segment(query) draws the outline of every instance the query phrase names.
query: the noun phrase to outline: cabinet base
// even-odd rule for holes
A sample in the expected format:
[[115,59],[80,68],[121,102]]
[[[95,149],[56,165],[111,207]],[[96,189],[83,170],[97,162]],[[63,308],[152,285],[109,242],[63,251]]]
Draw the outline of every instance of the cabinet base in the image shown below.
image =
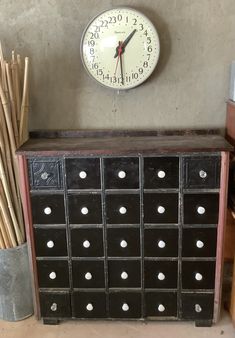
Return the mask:
[[195,322],[195,326],[198,327],[211,327],[212,325],[212,320],[198,320],[196,321]]
[[46,325],[57,325],[61,322],[60,321],[59,319],[49,318],[43,318],[43,324]]

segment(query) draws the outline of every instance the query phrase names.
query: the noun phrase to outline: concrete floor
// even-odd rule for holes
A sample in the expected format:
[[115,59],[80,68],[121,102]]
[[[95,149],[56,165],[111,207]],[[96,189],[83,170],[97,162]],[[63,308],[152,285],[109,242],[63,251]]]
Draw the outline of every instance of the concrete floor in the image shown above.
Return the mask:
[[218,324],[210,328],[196,328],[192,322],[148,322],[147,324],[139,322],[112,322],[70,321],[64,322],[56,326],[52,326],[44,325],[40,322],[36,321],[34,317],[31,317],[23,321],[13,323],[0,321],[0,338],[67,338],[125,338],[189,338],[215,338],[219,337],[224,338],[230,338],[235,337],[235,329],[232,324],[228,313],[224,312],[221,319]]

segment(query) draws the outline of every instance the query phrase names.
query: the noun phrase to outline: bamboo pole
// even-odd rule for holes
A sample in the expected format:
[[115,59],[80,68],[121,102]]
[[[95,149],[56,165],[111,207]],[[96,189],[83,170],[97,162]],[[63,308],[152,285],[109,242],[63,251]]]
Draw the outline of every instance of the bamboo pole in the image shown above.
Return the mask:
[[[6,249],[6,247],[1,231],[1,226],[0,228],[0,249]],[[0,219],[0,221],[2,225],[2,221]]]
[[26,141],[28,137],[27,133],[27,129],[28,111],[29,107],[28,100],[28,92],[29,72],[29,59],[27,56],[25,59],[25,67],[24,76],[23,91],[21,108],[20,131],[20,142],[21,144]]
[[20,119],[21,101],[20,88],[19,73],[18,69],[18,65],[17,61],[14,56],[13,59],[12,68],[12,72],[13,84],[15,95],[16,106],[17,120],[18,125],[19,127]]

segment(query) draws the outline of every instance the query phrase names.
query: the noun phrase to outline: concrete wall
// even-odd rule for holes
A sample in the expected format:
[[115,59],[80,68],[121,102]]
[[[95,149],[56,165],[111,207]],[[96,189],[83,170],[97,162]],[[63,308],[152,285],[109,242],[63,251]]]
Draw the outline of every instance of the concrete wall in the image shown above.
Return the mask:
[[[31,112],[30,123],[31,129],[82,128],[191,128],[224,127],[225,121],[225,102],[228,96],[229,68],[231,61],[235,59],[235,0],[122,0],[0,0],[0,37],[7,55],[15,47],[21,54],[31,56]],[[146,83],[135,89],[120,94],[96,84],[86,73],[82,65],[79,53],[79,45],[83,29],[91,18],[101,11],[120,5],[131,6],[144,12],[154,23],[159,33],[161,44],[161,56],[156,71]]]

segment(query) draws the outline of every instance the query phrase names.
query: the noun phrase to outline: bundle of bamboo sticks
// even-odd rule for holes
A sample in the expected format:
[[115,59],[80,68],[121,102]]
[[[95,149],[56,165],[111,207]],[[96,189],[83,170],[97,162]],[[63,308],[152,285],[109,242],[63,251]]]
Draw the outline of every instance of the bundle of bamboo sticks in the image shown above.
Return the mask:
[[25,242],[25,233],[23,215],[19,187],[19,171],[17,159],[15,153],[17,147],[18,147],[28,139],[28,121],[29,99],[29,59],[26,57],[23,65],[20,55],[13,52],[10,60],[6,61],[3,56],[2,48],[0,42],[0,249],[12,248]]

